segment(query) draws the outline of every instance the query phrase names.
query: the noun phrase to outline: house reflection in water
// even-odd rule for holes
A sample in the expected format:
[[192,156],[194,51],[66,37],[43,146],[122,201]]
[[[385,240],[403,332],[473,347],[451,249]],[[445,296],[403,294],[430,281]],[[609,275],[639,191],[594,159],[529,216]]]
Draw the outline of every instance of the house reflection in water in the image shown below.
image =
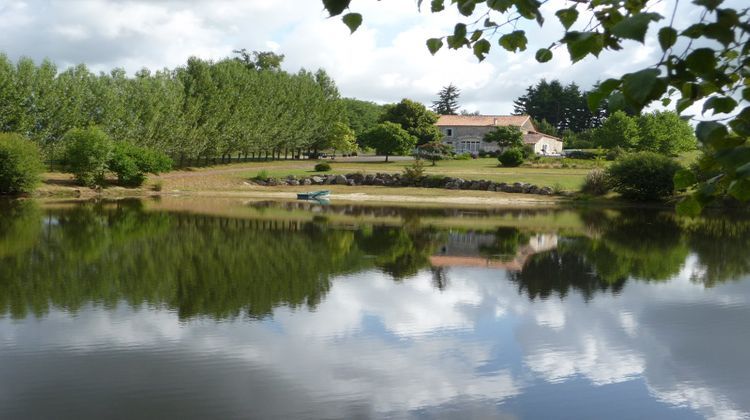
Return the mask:
[[430,261],[433,267],[441,267],[458,266],[495,268],[516,271],[520,271],[531,256],[538,253],[556,249],[558,242],[558,237],[555,233],[532,234],[525,234],[514,228],[501,228],[496,233],[464,232],[451,232],[446,243],[435,254],[430,257]]

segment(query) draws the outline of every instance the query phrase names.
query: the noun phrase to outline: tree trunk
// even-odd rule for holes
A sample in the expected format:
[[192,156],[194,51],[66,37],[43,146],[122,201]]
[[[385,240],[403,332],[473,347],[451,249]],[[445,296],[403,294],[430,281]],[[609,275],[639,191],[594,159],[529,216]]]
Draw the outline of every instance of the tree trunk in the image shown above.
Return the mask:
[[386,154],[385,157],[385,162],[388,162],[389,160],[389,155]]

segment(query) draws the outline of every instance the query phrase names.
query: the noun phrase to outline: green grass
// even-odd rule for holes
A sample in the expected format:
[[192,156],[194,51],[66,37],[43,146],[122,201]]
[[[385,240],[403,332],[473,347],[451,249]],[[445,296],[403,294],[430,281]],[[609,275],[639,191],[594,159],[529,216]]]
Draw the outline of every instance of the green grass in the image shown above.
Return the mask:
[[[527,167],[507,168],[498,166],[498,161],[493,158],[481,158],[470,160],[450,160],[438,162],[437,166],[425,166],[426,174],[456,177],[471,180],[484,179],[496,182],[524,182],[542,186],[554,187],[558,185],[566,190],[578,190],[589,168],[549,168]],[[260,169],[265,169],[270,177],[284,177],[289,175],[302,176],[333,174],[343,174],[357,172],[372,174],[380,172],[399,173],[406,167],[411,165],[412,161],[384,162],[354,162],[330,161],[332,168],[331,172],[320,173],[313,170],[316,161],[280,161],[276,162],[262,162],[243,164],[248,166],[248,170],[239,174],[247,179],[256,175]]]

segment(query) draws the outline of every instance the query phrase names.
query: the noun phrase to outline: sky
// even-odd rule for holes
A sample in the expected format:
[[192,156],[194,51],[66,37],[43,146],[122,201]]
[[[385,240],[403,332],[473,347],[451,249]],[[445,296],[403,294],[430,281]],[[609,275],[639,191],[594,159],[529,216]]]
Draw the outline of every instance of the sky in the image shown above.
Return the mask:
[[[534,60],[535,50],[548,45],[562,34],[562,27],[553,12],[572,3],[561,0],[550,0],[542,7],[547,20],[541,29],[533,22],[521,27],[529,31],[529,49],[519,54],[508,54],[494,43],[491,56],[479,63],[469,49],[441,51],[431,57],[425,45],[426,39],[451,33],[454,23],[467,20],[453,11],[431,14],[426,6],[420,13],[414,0],[353,0],[351,9],[364,15],[364,24],[352,35],[339,18],[329,18],[318,0],[0,0],[0,20],[3,30],[0,36],[0,50],[14,60],[25,55],[38,61],[48,57],[61,68],[82,62],[97,72],[119,67],[132,74],[143,67],[158,69],[183,65],[190,56],[216,60],[231,56],[234,49],[271,50],[285,55],[284,68],[289,71],[324,68],[334,77],[343,96],[383,103],[400,101],[404,96],[430,105],[443,85],[454,83],[461,91],[460,105],[465,109],[486,114],[506,114],[513,111],[512,103],[527,87],[543,78],[576,83],[586,90],[597,81],[649,66],[657,62],[662,52],[651,30],[644,45],[626,40],[624,51],[603,53],[598,60],[590,57],[572,66],[564,50],[557,50],[552,62],[540,64]],[[694,6],[680,5],[676,15],[677,24],[695,21]],[[667,16],[672,12],[672,0],[655,2],[652,10]]]

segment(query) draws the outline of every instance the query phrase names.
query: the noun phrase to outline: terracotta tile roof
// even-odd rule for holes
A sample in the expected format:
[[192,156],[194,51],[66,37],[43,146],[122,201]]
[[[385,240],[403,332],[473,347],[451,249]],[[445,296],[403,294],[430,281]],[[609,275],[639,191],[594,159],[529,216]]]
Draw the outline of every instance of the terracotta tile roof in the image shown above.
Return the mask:
[[550,138],[558,141],[562,141],[561,139],[554,136],[536,132],[528,132],[524,137],[524,143],[529,144],[535,144],[539,141],[544,138]]
[[526,115],[482,115],[478,116],[470,115],[440,115],[436,126],[478,126],[482,127],[491,126],[522,126],[530,117]]

